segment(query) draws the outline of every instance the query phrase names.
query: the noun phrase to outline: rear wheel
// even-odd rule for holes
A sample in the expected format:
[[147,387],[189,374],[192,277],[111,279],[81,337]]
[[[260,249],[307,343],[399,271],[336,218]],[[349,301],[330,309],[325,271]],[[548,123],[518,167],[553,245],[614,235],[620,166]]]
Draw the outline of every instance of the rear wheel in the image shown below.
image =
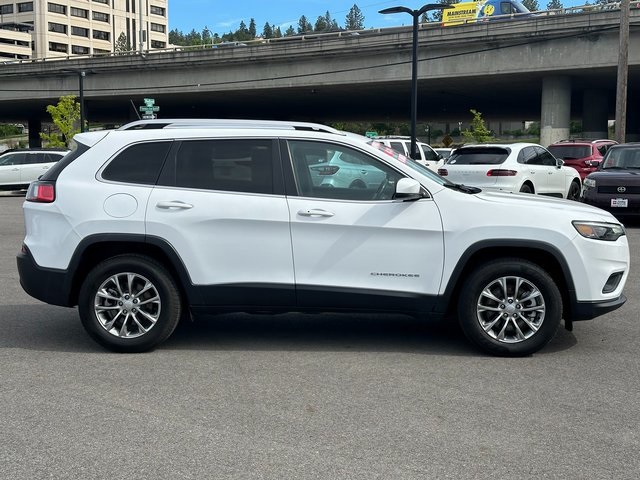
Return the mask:
[[535,264],[524,259],[510,258],[492,261],[482,265],[473,271],[462,287],[458,305],[458,315],[461,326],[466,336],[476,345],[487,352],[498,355],[519,356],[534,353],[546,345],[556,333],[562,317],[562,299],[556,284],[547,272]]
[[122,352],[140,352],[152,349],[167,339],[175,329],[181,316],[181,303],[178,289],[171,276],[163,266],[151,258],[137,255],[124,255],[111,258],[99,264],[87,275],[79,294],[79,313],[84,328],[95,341],[110,350]]
[[520,192],[523,193],[532,194],[533,192],[534,194],[533,189],[530,184],[523,184],[521,188],[520,187]]
[[571,200],[578,201],[580,197],[581,189],[579,183],[575,181],[573,181],[570,186],[567,195],[567,199]]

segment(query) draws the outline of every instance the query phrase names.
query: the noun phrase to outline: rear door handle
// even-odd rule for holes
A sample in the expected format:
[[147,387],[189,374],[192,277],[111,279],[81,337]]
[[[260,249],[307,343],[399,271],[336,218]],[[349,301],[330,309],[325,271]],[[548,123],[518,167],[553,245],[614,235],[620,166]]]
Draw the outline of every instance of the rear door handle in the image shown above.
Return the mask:
[[162,202],[158,202],[156,206],[161,209],[189,209],[193,208],[193,205],[184,202],[178,201],[160,201]]
[[298,211],[298,215],[309,217],[333,217],[334,213],[320,209],[309,209],[305,210],[302,210]]

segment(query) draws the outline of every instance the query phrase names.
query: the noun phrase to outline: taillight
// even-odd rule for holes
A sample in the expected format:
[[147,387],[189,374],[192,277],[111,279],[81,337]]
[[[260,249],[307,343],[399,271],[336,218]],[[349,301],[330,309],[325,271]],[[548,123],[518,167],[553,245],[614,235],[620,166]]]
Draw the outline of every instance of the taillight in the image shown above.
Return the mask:
[[447,176],[448,174],[448,170],[446,169],[441,168],[436,172],[441,176]]
[[490,177],[505,176],[515,176],[517,175],[517,171],[504,169],[493,169],[488,171],[486,175]]
[[318,167],[313,167],[313,170],[319,174],[320,175],[326,176],[333,175],[339,171],[340,167],[338,166],[322,166]]
[[43,203],[51,203],[55,201],[55,183],[35,181],[29,185],[25,199],[27,201]]

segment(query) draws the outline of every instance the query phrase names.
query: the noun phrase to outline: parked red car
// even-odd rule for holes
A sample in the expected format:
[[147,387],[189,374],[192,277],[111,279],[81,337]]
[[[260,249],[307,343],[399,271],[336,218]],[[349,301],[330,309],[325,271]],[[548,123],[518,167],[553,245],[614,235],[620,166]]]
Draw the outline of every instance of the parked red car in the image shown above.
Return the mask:
[[565,165],[575,168],[579,173],[582,181],[590,173],[596,171],[604,155],[611,146],[617,144],[614,140],[602,139],[597,140],[579,139],[570,139],[557,142],[549,146],[548,149],[556,158],[563,160]]

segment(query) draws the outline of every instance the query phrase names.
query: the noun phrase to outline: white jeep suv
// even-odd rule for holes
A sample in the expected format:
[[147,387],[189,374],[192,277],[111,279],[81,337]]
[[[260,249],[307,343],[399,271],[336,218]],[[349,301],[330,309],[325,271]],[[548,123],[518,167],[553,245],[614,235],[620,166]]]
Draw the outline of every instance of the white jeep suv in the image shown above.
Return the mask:
[[[624,228],[610,213],[577,202],[479,190],[454,184],[376,141],[368,142],[322,125],[263,121],[155,120],[135,122],[115,130],[76,134],[76,149],[30,186],[24,205],[26,236],[17,260],[21,284],[27,293],[49,304],[77,307],[86,331],[103,346],[116,351],[134,352],[151,349],[167,339],[183,316],[225,311],[330,311],[399,312],[433,318],[449,318],[455,314],[469,339],[486,352],[502,355],[526,355],[541,349],[554,335],[563,317],[566,325],[612,311],[625,303],[623,288],[629,273],[629,250]],[[338,155],[358,164],[376,182],[323,184],[313,180],[320,158],[333,159]]]

